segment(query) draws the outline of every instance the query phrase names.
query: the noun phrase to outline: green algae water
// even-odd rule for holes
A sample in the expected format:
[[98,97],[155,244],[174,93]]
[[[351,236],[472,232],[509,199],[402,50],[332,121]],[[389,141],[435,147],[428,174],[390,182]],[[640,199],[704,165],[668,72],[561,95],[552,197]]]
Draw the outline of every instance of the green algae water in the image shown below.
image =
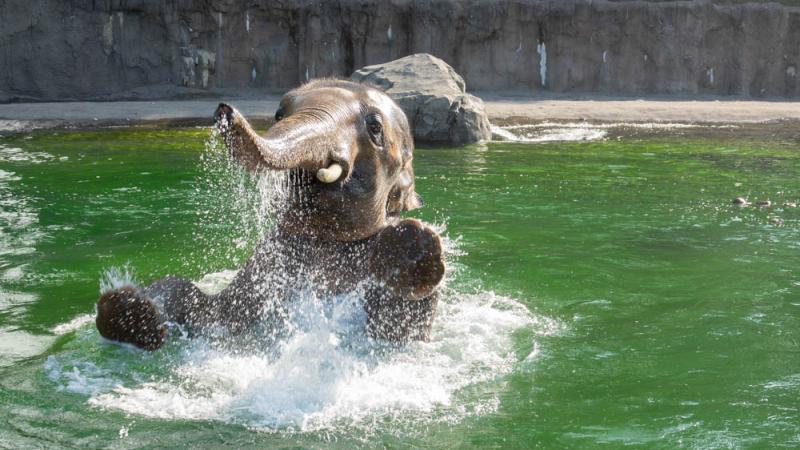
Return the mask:
[[[365,339],[359,327],[358,299],[311,300],[297,307],[296,333],[278,348],[262,351],[226,349],[175,332],[162,350],[149,353],[103,341],[94,329],[92,313],[101,283],[130,279],[147,282],[167,274],[182,274],[211,289],[220,287],[242,263],[269,222],[269,201],[275,182],[249,178],[209,147],[209,129],[117,129],[85,132],[44,132],[0,138],[0,448],[112,447],[427,448],[763,448],[800,447],[800,209],[791,206],[800,200],[800,142],[790,140],[668,137],[575,143],[493,144],[456,149],[419,149],[416,154],[417,187],[427,206],[414,214],[444,229],[451,268],[432,341],[398,348]],[[742,208],[730,204],[734,196],[771,202],[771,206]]]

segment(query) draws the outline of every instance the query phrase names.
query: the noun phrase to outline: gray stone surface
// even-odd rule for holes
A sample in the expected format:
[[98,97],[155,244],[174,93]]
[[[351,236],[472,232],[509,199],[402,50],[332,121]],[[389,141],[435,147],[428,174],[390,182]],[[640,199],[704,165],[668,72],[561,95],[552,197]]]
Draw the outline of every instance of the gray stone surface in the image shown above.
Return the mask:
[[[677,123],[707,125],[734,124],[724,125],[726,130],[741,131],[741,127],[751,125],[761,130],[760,136],[769,136],[769,124],[777,124],[791,130],[800,142],[800,102],[748,101],[722,101],[718,100],[696,101],[668,99],[630,100],[595,97],[582,100],[546,99],[518,94],[507,96],[481,92],[490,119],[500,122],[533,123],[560,121],[581,123],[585,121],[598,122],[624,127],[631,123],[644,122],[645,126],[659,122],[667,126]],[[212,114],[220,101],[210,100],[31,103],[0,104],[0,135],[45,128],[73,128],[147,124],[164,125],[212,125]],[[255,96],[251,91],[227,92],[222,98],[234,105],[260,130],[269,125],[279,104],[279,96]],[[686,133],[686,128],[679,126],[672,128],[679,133]]]
[[449,144],[464,144],[487,140],[491,137],[490,125],[482,100],[466,92],[464,80],[445,61],[428,54],[416,54],[381,64],[365,67],[353,73],[351,78],[356,81],[372,84],[380,87],[400,105],[408,117],[415,139],[421,142]]
[[768,2],[727,1],[485,0],[277,0],[266,2],[247,0],[0,0],[0,88],[8,100],[124,99],[158,98],[166,94],[187,96],[223,88],[252,88],[274,92],[284,91],[312,77],[349,75],[358,68],[425,51],[450,63],[473,90],[514,90],[532,93],[594,93],[636,95],[665,94],[800,98],[800,7]]

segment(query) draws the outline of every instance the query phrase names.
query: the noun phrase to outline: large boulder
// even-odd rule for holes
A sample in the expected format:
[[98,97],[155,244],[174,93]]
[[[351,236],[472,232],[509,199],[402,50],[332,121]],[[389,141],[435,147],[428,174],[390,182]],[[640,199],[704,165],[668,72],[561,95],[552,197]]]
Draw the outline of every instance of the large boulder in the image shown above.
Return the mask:
[[420,53],[385,63],[364,67],[351,75],[353,80],[379,86],[399,104],[408,117],[415,139],[423,142],[445,144],[466,144],[489,139],[491,135],[490,125],[481,99],[466,92],[464,79],[455,72],[453,68],[444,61],[429,54]]

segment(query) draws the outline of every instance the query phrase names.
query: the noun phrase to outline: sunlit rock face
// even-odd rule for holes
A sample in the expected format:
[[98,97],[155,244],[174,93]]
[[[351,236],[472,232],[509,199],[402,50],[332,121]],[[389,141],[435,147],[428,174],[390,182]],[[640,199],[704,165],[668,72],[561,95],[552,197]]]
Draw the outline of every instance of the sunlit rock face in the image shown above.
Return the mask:
[[408,118],[416,141],[439,143],[463,144],[486,140],[491,137],[490,125],[481,99],[466,93],[464,80],[452,67],[442,60],[429,54],[416,54],[386,63],[365,67],[353,73],[351,79],[379,86],[399,104]]
[[677,1],[500,0],[492,1],[440,0],[351,0],[242,3],[234,0],[130,1],[88,1],[32,0],[0,2],[0,92],[0,101],[16,99],[159,98],[223,88],[253,88],[283,91],[311,79],[329,76],[346,77],[359,68],[425,51],[448,62],[464,79],[471,90],[628,94],[695,94],[800,97],[798,74],[800,59],[800,7],[773,2]]

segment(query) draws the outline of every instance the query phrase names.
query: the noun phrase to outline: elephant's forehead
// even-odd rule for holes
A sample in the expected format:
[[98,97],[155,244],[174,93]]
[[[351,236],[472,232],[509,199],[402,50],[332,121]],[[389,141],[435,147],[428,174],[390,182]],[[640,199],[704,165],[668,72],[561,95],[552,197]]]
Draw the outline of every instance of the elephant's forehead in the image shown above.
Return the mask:
[[355,90],[339,87],[319,87],[311,89],[301,89],[293,91],[287,94],[282,101],[282,106],[297,111],[303,108],[326,108],[332,110],[337,109],[358,112],[368,109],[377,109],[385,116],[392,118],[397,115],[397,109],[395,103],[385,94],[374,89],[363,89]]
[[350,110],[355,112],[360,110],[360,102],[358,97],[355,93],[348,90],[334,87],[327,87],[304,91],[298,91],[288,94],[284,99],[285,106],[289,107],[295,110],[306,108],[315,108],[345,110]]
[[375,107],[379,109],[385,114],[390,114],[394,112],[394,103],[388,96],[383,93],[373,89],[367,89],[365,91],[368,102]]

